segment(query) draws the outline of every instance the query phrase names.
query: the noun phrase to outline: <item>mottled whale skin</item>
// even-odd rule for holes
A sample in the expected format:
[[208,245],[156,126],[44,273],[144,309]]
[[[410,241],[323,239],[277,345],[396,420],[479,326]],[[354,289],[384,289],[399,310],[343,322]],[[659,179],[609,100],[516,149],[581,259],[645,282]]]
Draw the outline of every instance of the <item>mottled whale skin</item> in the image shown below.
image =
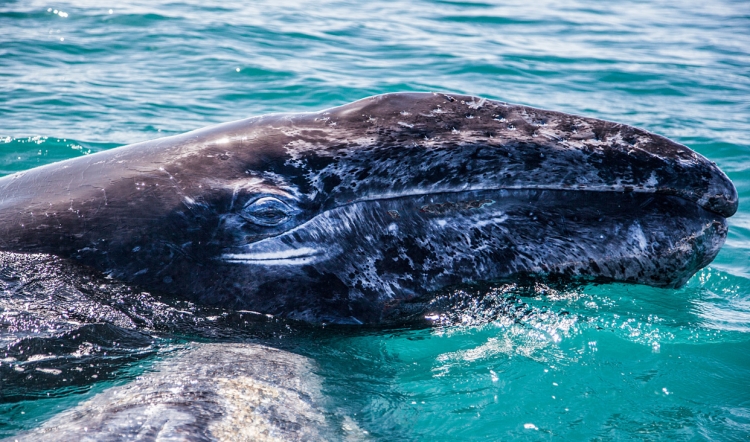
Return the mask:
[[[345,437],[364,434],[349,416],[330,416],[322,390],[322,380],[315,372],[314,362],[302,356],[256,344],[194,344],[185,351],[161,361],[141,376],[126,385],[111,388],[72,408],[57,415],[33,431],[6,439],[19,442],[113,442],[127,440],[199,442],[213,441],[256,442],[349,440]],[[334,424],[342,421],[344,429],[340,430]]]
[[130,284],[199,302],[317,322],[382,323],[418,317],[434,292],[456,285],[512,280],[525,275],[629,282],[676,288],[715,257],[727,236],[727,218],[737,210],[737,191],[724,173],[704,157],[668,139],[628,125],[466,96],[426,93],[399,93],[376,96],[315,113],[265,115],[127,146],[34,169],[0,179],[0,250],[52,254],[77,261]]

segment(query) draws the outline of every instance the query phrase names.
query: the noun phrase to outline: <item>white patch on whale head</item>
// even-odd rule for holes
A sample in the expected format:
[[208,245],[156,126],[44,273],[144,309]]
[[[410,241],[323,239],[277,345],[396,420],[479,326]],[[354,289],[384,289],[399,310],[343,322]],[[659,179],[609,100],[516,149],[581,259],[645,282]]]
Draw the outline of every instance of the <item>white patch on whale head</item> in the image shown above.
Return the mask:
[[478,221],[473,226],[480,228],[490,225],[495,225],[504,223],[509,217],[505,214],[501,213],[496,216],[492,218]]
[[302,265],[314,262],[320,251],[316,249],[305,247],[296,248],[272,251],[249,253],[223,254],[221,258],[223,261],[231,263],[267,265]]
[[642,251],[646,249],[648,242],[642,229],[639,223],[636,222],[629,227],[628,232],[628,236],[637,247]]

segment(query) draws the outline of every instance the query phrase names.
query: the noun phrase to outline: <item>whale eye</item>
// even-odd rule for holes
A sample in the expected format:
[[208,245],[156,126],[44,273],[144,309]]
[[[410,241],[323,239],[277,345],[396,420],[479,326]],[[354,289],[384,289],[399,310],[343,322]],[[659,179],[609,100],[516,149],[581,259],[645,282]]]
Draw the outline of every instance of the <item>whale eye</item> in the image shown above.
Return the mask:
[[294,210],[287,204],[273,197],[263,197],[247,204],[240,215],[247,220],[255,224],[265,226],[276,226],[288,220],[291,216]]

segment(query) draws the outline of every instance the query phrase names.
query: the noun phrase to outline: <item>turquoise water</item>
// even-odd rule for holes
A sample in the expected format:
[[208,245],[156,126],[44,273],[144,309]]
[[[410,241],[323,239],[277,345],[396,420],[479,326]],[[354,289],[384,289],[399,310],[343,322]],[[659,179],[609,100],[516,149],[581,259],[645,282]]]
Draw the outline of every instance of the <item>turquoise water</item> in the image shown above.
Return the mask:
[[[219,1],[5,1],[0,4],[0,175],[113,147],[268,112],[317,110],[379,93],[399,91],[451,91],[629,123],[682,142],[716,162],[733,180],[740,194],[740,211],[731,219],[728,240],[717,260],[676,291],[628,285],[589,286],[560,292],[542,289],[519,298],[524,314],[486,322],[483,310],[468,311],[458,325],[428,329],[343,331],[298,329],[272,334],[275,341],[316,360],[333,408],[351,416],[372,440],[747,440],[750,434],[750,204],[750,32],[750,4],[744,1],[623,1],[619,2],[545,1],[474,2],[428,1],[400,2],[279,1],[259,2]],[[86,378],[74,388],[60,382],[37,388],[0,370],[0,437],[14,434],[112,384],[127,382],[146,362],[172,346],[175,338],[162,336],[145,350],[135,344],[106,376]],[[7,315],[2,317],[2,345],[10,348],[20,336]],[[0,316],[10,311],[4,295]]]

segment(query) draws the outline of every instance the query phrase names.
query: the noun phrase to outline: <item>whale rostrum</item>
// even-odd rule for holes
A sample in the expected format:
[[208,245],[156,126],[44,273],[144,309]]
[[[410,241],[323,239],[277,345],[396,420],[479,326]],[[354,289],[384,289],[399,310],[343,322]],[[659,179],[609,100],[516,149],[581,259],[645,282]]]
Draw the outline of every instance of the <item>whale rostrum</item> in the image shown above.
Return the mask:
[[321,112],[265,115],[92,154],[0,178],[0,251],[52,254],[78,262],[124,282],[201,303],[255,311],[316,322],[373,323],[398,321],[423,314],[431,296],[448,287],[529,277],[628,282],[676,288],[715,258],[727,235],[726,219],[737,211],[737,192],[727,176],[711,161],[682,145],[633,126],[468,96],[427,93],[400,93],[375,96]]

